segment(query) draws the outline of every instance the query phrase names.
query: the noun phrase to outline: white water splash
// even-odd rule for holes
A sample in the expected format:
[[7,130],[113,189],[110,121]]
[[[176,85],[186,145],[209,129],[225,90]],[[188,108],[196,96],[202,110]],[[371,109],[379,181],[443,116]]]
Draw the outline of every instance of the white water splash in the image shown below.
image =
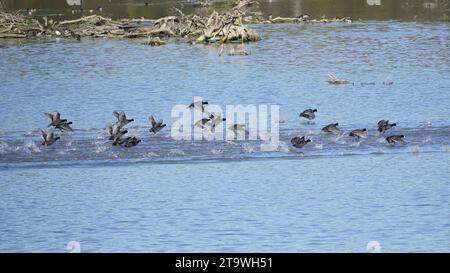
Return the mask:
[[218,150],[214,149],[210,151],[210,154],[217,155],[222,154],[225,152],[222,150]]
[[315,130],[310,130],[305,134],[308,136],[315,135],[313,136],[317,135],[320,135],[321,133],[321,131]]
[[384,154],[385,153],[383,149],[379,148],[378,148],[375,153],[376,154]]
[[119,153],[116,151],[112,151],[108,154],[109,158],[110,158],[114,159],[119,158]]
[[263,140],[264,141],[270,141],[271,137],[272,136],[268,133],[264,132],[260,132],[258,135],[259,139]]
[[432,138],[429,136],[427,137],[423,140],[422,141],[423,145],[424,144],[431,142]]
[[179,149],[172,149],[169,151],[169,155],[185,155],[185,152]]
[[7,153],[8,149],[8,147],[9,147],[7,143],[3,142],[0,142],[0,154],[4,154]]
[[148,152],[146,156],[149,157],[159,157],[160,155],[154,152],[149,152],[149,154]]
[[215,140],[215,133],[214,133],[210,130],[206,128],[205,127],[202,131],[203,134],[203,138],[208,141],[212,141]]
[[106,144],[104,141],[96,140],[95,142],[94,140],[95,149],[95,153],[98,154],[105,152],[108,149],[109,145],[110,144]]
[[[261,147],[261,151],[273,152],[274,151],[282,152],[286,153],[289,152],[289,148],[286,144],[286,143],[282,141],[274,142],[269,141],[265,141],[260,147]],[[253,151],[254,150],[250,151],[253,152]]]
[[[344,132],[341,133],[336,135],[335,136],[335,137],[331,139],[331,142],[336,144],[339,141],[344,137],[346,133]],[[347,143],[344,140],[339,143],[344,145]]]
[[422,150],[418,145],[414,145],[416,146],[411,147],[411,152],[414,154],[418,154],[422,152]]
[[315,147],[317,149],[322,150],[323,148],[323,144],[316,144]]
[[254,153],[256,151],[255,148],[247,144],[244,144],[242,148],[245,153]]
[[353,148],[357,148],[360,147],[361,141],[354,141],[350,146]]
[[42,151],[41,150],[38,144],[36,144],[36,142],[31,139],[28,139],[24,141],[24,144],[23,149],[27,152],[33,152],[37,153]]
[[306,121],[302,122],[302,124],[307,126],[311,125],[315,125],[315,122],[313,121]]
[[107,146],[105,145],[101,145],[103,146],[96,146],[96,148],[95,153],[98,154],[102,153],[107,150]]
[[27,131],[22,135],[28,137],[29,137],[33,136],[33,131]]
[[234,146],[239,145],[233,141],[229,140],[227,140],[226,143]]
[[286,153],[290,152],[290,148],[287,144],[286,142],[281,141],[279,142],[278,151],[285,153]]

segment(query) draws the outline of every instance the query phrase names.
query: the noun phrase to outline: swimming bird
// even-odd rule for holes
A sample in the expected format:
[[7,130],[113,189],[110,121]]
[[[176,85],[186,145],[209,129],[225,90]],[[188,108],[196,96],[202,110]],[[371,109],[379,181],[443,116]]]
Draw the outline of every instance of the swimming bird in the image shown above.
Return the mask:
[[121,130],[122,128],[117,124],[113,124],[115,125],[108,124],[107,127],[106,127],[110,135],[110,140],[114,140],[115,141],[122,138],[127,132],[128,134],[128,130]]
[[378,130],[380,133],[384,133],[387,130],[397,125],[395,124],[397,123],[389,123],[389,120],[380,120],[377,124]]
[[112,144],[114,145],[118,145],[124,147],[129,148],[133,147],[137,145],[141,142],[141,140],[136,138],[137,137],[128,137],[125,139],[121,139],[117,140]]
[[311,141],[310,139],[305,139],[305,136],[299,137],[298,136],[291,139],[291,141],[292,145],[297,148],[301,148]]
[[406,144],[406,143],[403,138],[404,138],[404,135],[392,135],[387,137],[386,136],[386,141],[390,144],[394,144],[398,142],[398,143],[405,144]]
[[340,130],[337,126],[340,124],[336,123],[332,123],[334,124],[330,124],[322,128],[322,131],[329,133],[339,133],[340,131]]
[[186,108],[191,108],[196,109],[203,112],[205,109],[204,110],[204,105],[206,105],[209,103],[206,101],[197,101],[192,103]]
[[117,112],[119,111],[113,111],[113,114],[117,119],[118,120],[116,124],[118,124],[121,128],[129,123],[134,121],[134,119],[127,119],[126,115],[123,111]]
[[367,132],[366,128],[362,128],[364,129],[357,129],[350,132],[349,136],[355,137],[359,139],[360,138],[367,138]]
[[43,139],[43,141],[41,145],[48,146],[54,144],[58,139],[59,141],[60,137],[55,137],[54,133],[50,131],[48,132],[43,131],[45,130],[40,129],[38,130],[40,134]]
[[161,130],[162,128],[166,127],[166,124],[163,124],[163,120],[162,119],[158,122],[157,123],[155,119],[152,115],[151,117],[150,115],[149,120],[152,126],[153,127],[148,130],[154,134],[155,134]]
[[302,113],[301,112],[299,116],[311,120],[315,118],[315,112],[317,112],[317,109],[308,109],[304,110]]

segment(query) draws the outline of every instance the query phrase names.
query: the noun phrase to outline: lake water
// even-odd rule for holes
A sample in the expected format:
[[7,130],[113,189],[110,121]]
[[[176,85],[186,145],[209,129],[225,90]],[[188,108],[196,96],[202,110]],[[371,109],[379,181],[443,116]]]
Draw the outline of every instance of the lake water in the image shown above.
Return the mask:
[[[368,241],[378,241],[383,252],[425,252],[450,251],[450,24],[442,22],[363,21],[350,24],[303,25],[257,25],[251,27],[261,33],[262,41],[244,46],[251,54],[247,56],[219,56],[217,47],[179,43],[156,47],[144,46],[140,40],[26,41],[0,41],[0,115],[0,252],[65,252],[68,241],[79,241],[82,252],[155,251],[229,251],[300,252],[304,251],[365,252]],[[154,136],[149,134],[147,117],[152,114],[163,119],[170,126],[174,121],[171,117],[172,106],[191,102],[197,95],[218,106],[271,104],[280,106],[280,146],[275,152],[260,151],[260,141],[177,141],[171,138],[169,128]],[[143,139],[138,146],[128,149],[112,146],[104,129],[106,123],[114,122],[112,110],[122,110],[135,119],[128,132]],[[73,121],[74,133],[59,133],[61,140],[45,149],[36,130],[47,126],[48,120],[42,113],[59,110],[63,117]],[[290,139],[298,135],[306,135],[313,141],[302,149],[291,148]],[[379,119],[388,119],[398,125],[382,136],[375,129]],[[347,136],[355,128],[369,128],[368,140],[356,141]],[[308,123],[298,117],[300,111],[311,107],[318,109],[316,120]],[[390,146],[385,143],[384,136],[403,133],[407,144]],[[331,122],[339,122],[343,134],[327,135],[319,130]],[[331,85],[326,82],[329,73],[349,80],[348,85]]]
[[[446,0],[317,0],[257,0],[259,9],[266,15],[286,17],[296,17],[306,12],[315,18],[341,16],[339,17],[349,16],[356,19],[369,20],[394,20],[450,21],[450,3]],[[74,0],[3,0],[2,2],[7,10],[16,11],[21,9],[24,13],[27,9],[37,9],[32,15],[38,18],[45,16],[58,20],[79,18],[83,15],[90,15],[91,11],[105,16],[117,18],[138,18],[142,17],[154,19],[173,14],[172,6],[182,9],[187,13],[193,12],[199,2],[194,0]],[[213,9],[222,10],[228,6],[230,1],[226,0],[209,0],[213,4],[209,11]]]

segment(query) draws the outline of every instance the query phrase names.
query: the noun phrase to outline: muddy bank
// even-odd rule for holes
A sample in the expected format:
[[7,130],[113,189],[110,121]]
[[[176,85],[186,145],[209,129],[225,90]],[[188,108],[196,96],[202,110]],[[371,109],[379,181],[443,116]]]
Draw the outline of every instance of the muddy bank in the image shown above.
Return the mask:
[[235,1],[228,10],[221,12],[208,8],[206,4],[202,6],[193,14],[185,14],[180,10],[173,7],[173,15],[156,20],[134,19],[115,20],[97,15],[86,16],[76,20],[56,21],[50,20],[44,17],[38,19],[27,16],[19,12],[13,13],[0,12],[0,38],[50,38],[59,37],[79,39],[86,37],[95,38],[148,38],[147,45],[161,45],[166,43],[168,39],[181,39],[194,43],[218,43],[241,42],[253,42],[261,40],[259,34],[247,26],[248,24],[275,23],[317,23],[340,22],[351,22],[351,18],[318,19],[310,19],[307,13],[296,18],[273,18],[269,17],[265,18],[258,10],[258,3],[250,0]]

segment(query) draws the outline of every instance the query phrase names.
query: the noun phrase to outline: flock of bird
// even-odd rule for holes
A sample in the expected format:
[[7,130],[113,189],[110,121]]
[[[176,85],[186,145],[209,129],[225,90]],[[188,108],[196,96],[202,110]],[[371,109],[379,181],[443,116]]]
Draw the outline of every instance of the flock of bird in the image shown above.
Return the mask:
[[[124,128],[129,123],[134,121],[134,119],[128,119],[123,111],[114,111],[113,114],[117,120],[114,124],[107,124],[106,128],[110,135],[109,140],[113,140],[112,145],[116,146],[120,146],[128,148],[138,145],[142,140],[135,137],[136,136],[128,137],[124,136],[128,133],[128,129]],[[69,126],[73,123],[65,119],[61,119],[60,112],[55,111],[51,113],[43,113],[48,116],[51,122],[47,127],[52,127],[61,131],[70,132],[74,130]],[[54,144],[60,137],[55,135],[53,131],[49,130],[50,131],[46,132],[42,129],[38,129],[39,132],[43,140],[42,145],[47,146]],[[152,127],[148,131],[155,134],[163,128],[167,126],[161,120],[157,122],[153,116],[150,116],[149,119]]]
[[[58,129],[62,131],[74,131],[71,127],[72,122],[68,121],[66,120],[68,119],[61,119],[60,114],[59,112],[55,111],[56,112],[48,113],[43,113],[50,119],[51,123],[46,127],[50,127],[52,126],[56,129]],[[47,146],[54,144],[56,141],[60,139],[60,137],[55,136],[55,134],[51,131],[45,132],[44,130],[40,129],[38,130],[41,135],[43,139],[42,145]]]
[[[134,136],[126,136],[128,130],[124,127],[135,119],[128,119],[126,115],[123,111],[114,111],[113,114],[117,120],[114,124],[107,124],[106,128],[110,136],[109,138],[114,146],[119,146],[127,148],[133,147],[139,144],[142,140]],[[210,113],[205,110],[205,106],[209,103],[205,101],[197,101],[190,104],[188,108],[200,111],[207,115],[195,123],[195,126],[203,129],[206,128],[213,129],[226,119],[222,118],[220,114],[216,115]],[[59,112],[55,111],[51,113],[43,113],[49,118],[51,122],[47,127],[52,127],[64,132],[72,132],[72,122],[62,118]],[[54,144],[60,137],[55,135],[51,129],[47,133],[42,129],[38,129],[43,139],[42,145],[47,146]],[[150,126],[149,133],[156,134],[166,127],[162,119],[158,121],[151,115],[149,119]],[[291,139],[292,146],[296,148],[301,148],[312,141],[304,136],[296,136]],[[383,134],[391,128],[396,126],[396,123],[390,123],[389,120],[380,120],[377,124],[378,131]],[[350,131],[349,136],[358,139],[365,139],[368,137],[366,128],[362,128]],[[248,135],[245,124],[232,124],[228,129],[236,135],[242,133]],[[384,139],[390,144],[397,144],[395,143],[405,144],[404,135],[390,135]],[[327,133],[336,134],[340,133],[339,123],[333,123],[325,126],[321,130]],[[316,117],[317,109],[305,109],[299,116],[312,121]]]
[[[390,123],[389,120],[380,120],[377,124],[378,131],[383,134],[388,130],[393,127],[397,125],[396,123]],[[311,141],[304,136],[301,137],[297,136],[291,139],[292,145],[297,148],[301,148]],[[362,128],[360,129],[356,129],[350,132],[348,136],[358,139],[365,139],[368,137],[366,128]],[[404,135],[391,135],[385,138],[385,139],[389,144],[393,144],[397,143],[406,144],[404,140]],[[341,131],[338,127],[340,123],[333,123],[329,124],[322,128],[323,132],[337,134]],[[298,116],[311,120],[315,119],[317,109],[306,109]]]

